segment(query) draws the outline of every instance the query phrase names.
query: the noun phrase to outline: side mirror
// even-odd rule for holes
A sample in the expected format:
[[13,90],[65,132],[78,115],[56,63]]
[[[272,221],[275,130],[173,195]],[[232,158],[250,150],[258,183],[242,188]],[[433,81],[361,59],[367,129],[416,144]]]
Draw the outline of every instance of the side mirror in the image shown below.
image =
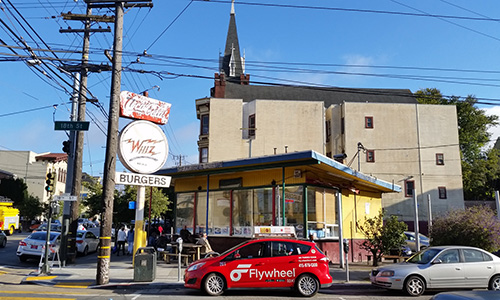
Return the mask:
[[442,264],[442,260],[441,259],[437,259],[433,261],[432,264]]

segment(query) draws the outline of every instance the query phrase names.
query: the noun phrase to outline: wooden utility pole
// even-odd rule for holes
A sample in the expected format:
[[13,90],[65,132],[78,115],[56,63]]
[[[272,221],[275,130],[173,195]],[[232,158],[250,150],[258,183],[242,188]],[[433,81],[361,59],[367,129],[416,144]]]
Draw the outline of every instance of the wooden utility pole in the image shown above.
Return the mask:
[[[75,145],[71,145],[72,153],[72,170],[70,186],[70,194],[77,197],[77,202],[65,202],[63,212],[63,231],[61,249],[62,264],[66,266],[66,262],[71,263],[75,262],[77,252],[76,245],[76,234],[78,226],[80,194],[82,182],[82,167],[83,155],[84,135],[84,131],[77,131],[73,140]],[[80,80],[78,100],[77,121],[85,121],[85,117],[87,97],[87,83],[89,68],[89,54],[90,32],[110,32],[110,29],[91,29],[91,21],[108,22],[113,22],[115,18],[106,16],[92,16],[92,8],[88,5],[85,15],[67,13],[62,15],[65,20],[76,20],[85,22],[84,29],[69,29],[65,30],[61,29],[60,32],[68,33],[73,32],[84,32],[84,37],[81,64],[72,68],[68,68],[70,72],[80,72]]]
[[103,187],[102,216],[100,232],[100,247],[98,251],[98,258],[96,278],[96,283],[100,285],[109,283],[109,268],[110,262],[112,237],[111,235],[113,211],[115,183],[116,163],[118,140],[119,103],[121,87],[122,54],[123,40],[123,23],[124,7],[152,7],[152,0],[84,0],[90,8],[115,8],[115,21],[112,65],[113,63],[110,100],[105,162],[104,168]]
[[121,87],[122,51],[123,41],[123,17],[124,11],[122,2],[116,2],[115,7],[115,22],[113,52],[113,64],[108,126],[104,171],[103,186],[103,204],[101,225],[100,232],[100,242],[101,246],[98,253],[98,259],[96,281],[97,285],[103,285],[109,283],[109,268],[111,252],[113,206],[114,202],[115,178],[117,150],[119,107],[119,98]]

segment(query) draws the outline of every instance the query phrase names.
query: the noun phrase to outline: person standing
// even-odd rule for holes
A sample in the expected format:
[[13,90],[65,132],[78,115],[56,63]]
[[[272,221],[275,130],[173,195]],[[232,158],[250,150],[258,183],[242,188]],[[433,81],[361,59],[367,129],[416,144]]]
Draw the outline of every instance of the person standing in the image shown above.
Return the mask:
[[128,255],[133,255],[134,243],[134,228],[130,229],[127,236],[128,248]]
[[122,254],[124,255],[126,254],[125,249],[125,245],[127,237],[127,233],[125,230],[125,226],[122,225],[117,235],[117,256],[119,256],[120,250],[120,249],[122,250]]

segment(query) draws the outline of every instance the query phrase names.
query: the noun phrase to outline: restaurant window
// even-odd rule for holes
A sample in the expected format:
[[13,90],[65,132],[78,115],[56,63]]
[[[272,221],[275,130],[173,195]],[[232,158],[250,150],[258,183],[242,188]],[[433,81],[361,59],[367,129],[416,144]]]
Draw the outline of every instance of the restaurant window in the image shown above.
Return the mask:
[[444,154],[442,153],[436,153],[436,165],[444,165]]
[[263,188],[259,189],[254,189],[253,198],[253,218],[254,226],[267,226],[272,225],[273,217],[273,197],[272,188]]
[[200,148],[200,157],[199,159],[200,163],[207,163],[208,161],[208,148],[206,147],[202,147],[204,148]]
[[248,133],[249,137],[255,137],[255,131],[256,125],[255,114],[251,114],[253,115],[250,115],[248,120],[249,128]]
[[336,192],[332,190],[320,188],[309,187],[307,190],[307,214],[308,212],[307,237],[313,235],[319,238],[339,237],[338,228],[338,223],[336,218],[337,214],[336,207]]
[[200,131],[200,135],[208,135],[209,133],[209,115],[207,114],[205,114],[200,117],[201,124]]
[[196,193],[178,193],[177,196],[176,223],[176,232],[180,234],[180,230],[184,228],[184,225],[193,234],[193,226],[194,206]]
[[405,197],[413,197],[413,192],[415,187],[414,182],[413,180],[406,180],[405,183]]
[[[303,186],[293,186],[285,188],[285,226],[294,226],[296,233],[297,237],[302,238],[306,237],[304,230],[304,217]],[[282,189],[280,189],[279,195],[282,196]]]
[[373,119],[374,118],[370,116],[366,116],[368,117],[365,117],[365,128],[374,128]]
[[[198,232],[205,232],[205,224],[208,224],[208,234],[213,235],[229,235],[230,223],[230,209],[231,191],[227,190],[225,191],[213,191],[209,193],[208,219],[207,220],[206,208],[206,198],[198,200],[200,204],[196,207],[203,208],[201,211],[205,213],[205,216],[201,217],[199,212],[197,212],[197,221],[199,228]],[[205,202],[204,205],[200,202]]]
[[366,150],[366,162],[375,162],[375,150]]
[[447,194],[446,187],[438,187],[439,200],[440,199],[447,199]]
[[232,213],[233,227],[233,231],[232,235],[237,236],[251,236],[253,231],[253,189],[247,190],[233,190],[233,209]]

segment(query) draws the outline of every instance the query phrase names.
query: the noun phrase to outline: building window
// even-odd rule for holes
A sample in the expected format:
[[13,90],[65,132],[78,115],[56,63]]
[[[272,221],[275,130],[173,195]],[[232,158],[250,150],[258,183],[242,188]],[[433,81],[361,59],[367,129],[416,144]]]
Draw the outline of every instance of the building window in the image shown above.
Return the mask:
[[413,197],[413,192],[415,188],[415,185],[414,180],[406,180],[405,183],[405,197]]
[[326,142],[329,142],[330,141],[331,133],[331,120],[327,120],[325,123],[326,135]]
[[208,135],[209,133],[209,115],[207,114],[201,116],[201,122],[200,135]]
[[366,150],[366,162],[375,162],[375,150]]
[[249,126],[249,130],[248,133],[249,137],[255,137],[255,131],[256,125],[255,114],[253,114],[249,116],[248,122]]
[[208,161],[208,148],[206,147],[202,147],[204,148],[200,148],[200,163],[207,163]]
[[373,117],[369,116],[368,116],[366,117],[365,118],[365,128],[374,128],[373,123]]
[[444,154],[442,153],[436,153],[436,165],[444,165]]
[[447,199],[447,196],[446,187],[438,187],[439,200],[440,199]]

